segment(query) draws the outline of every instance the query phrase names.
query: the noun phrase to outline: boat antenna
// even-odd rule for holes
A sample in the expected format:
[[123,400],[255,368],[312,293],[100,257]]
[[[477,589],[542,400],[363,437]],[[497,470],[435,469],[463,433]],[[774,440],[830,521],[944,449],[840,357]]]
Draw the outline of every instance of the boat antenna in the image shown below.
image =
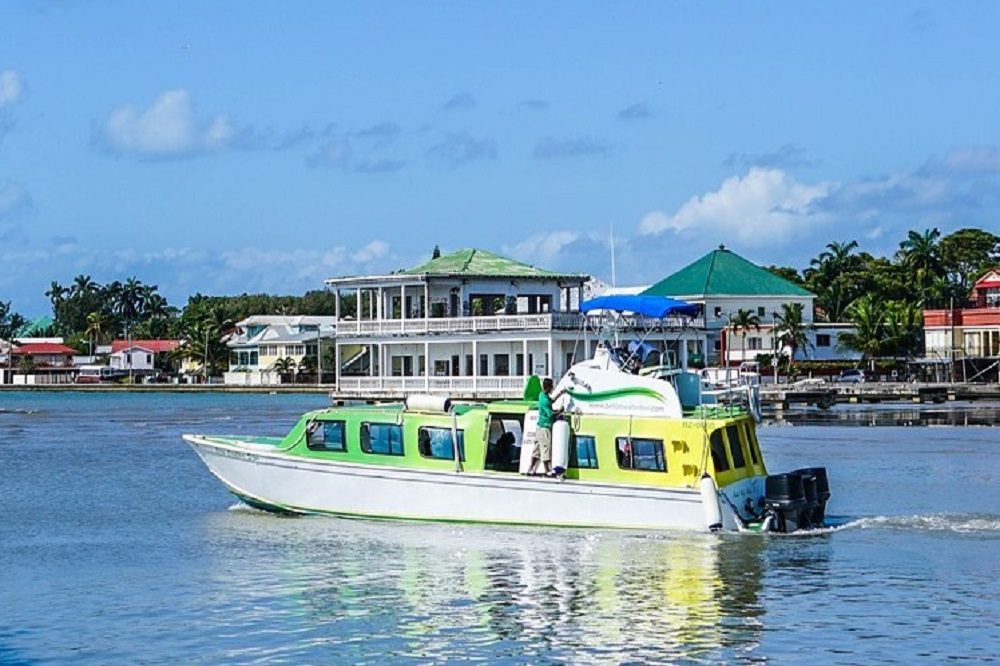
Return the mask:
[[610,241],[611,263],[611,276],[612,288],[616,288],[616,277],[615,254],[615,250],[613,230],[613,221],[610,225]]

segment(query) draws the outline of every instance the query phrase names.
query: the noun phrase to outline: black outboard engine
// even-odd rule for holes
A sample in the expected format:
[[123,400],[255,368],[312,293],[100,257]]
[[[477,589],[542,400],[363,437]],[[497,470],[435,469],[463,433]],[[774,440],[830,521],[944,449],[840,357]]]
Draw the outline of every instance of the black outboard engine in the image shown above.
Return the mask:
[[769,475],[765,480],[765,511],[772,516],[772,530],[780,532],[792,532],[804,527],[808,527],[809,523],[802,524],[802,520],[808,510],[812,509],[807,500],[802,476],[797,472],[783,474]]
[[814,479],[816,498],[816,502],[813,509],[810,520],[812,527],[822,527],[825,522],[825,506],[831,495],[826,470],[824,467],[813,467],[800,469],[793,472],[805,476],[809,476]]

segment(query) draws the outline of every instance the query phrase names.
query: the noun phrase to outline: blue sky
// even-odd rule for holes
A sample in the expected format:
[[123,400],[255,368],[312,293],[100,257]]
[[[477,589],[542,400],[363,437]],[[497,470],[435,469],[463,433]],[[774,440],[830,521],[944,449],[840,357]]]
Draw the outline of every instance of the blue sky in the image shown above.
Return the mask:
[[0,3],[0,298],[27,315],[44,313],[48,283],[86,273],[102,283],[135,275],[181,306],[189,293],[302,292],[333,276],[395,270],[426,260],[432,248],[483,247],[546,267],[611,277],[607,232],[614,224],[619,284],[653,282],[723,242],[753,261],[803,266],[831,240],[858,240],[865,251],[890,254],[908,229],[978,227],[1000,232],[1000,39],[1000,3],[434,3],[15,1]]

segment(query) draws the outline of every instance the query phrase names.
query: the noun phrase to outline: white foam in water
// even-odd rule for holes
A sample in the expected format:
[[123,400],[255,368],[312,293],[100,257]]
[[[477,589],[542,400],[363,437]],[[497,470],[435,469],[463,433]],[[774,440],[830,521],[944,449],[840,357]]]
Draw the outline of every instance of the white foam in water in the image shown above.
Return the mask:
[[911,516],[879,516],[860,518],[848,522],[841,528],[880,529],[886,529],[920,531],[947,531],[961,533],[1000,532],[1000,516],[976,514],[954,514],[942,513]]

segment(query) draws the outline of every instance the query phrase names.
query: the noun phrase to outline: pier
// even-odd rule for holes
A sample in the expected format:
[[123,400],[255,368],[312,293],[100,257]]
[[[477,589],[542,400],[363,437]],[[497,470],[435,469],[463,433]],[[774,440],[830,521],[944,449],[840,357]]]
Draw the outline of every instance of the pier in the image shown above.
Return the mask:
[[792,405],[808,405],[825,409],[837,404],[890,403],[942,403],[954,401],[985,400],[1000,400],[1000,384],[962,384],[958,383],[924,384],[885,382],[873,382],[860,384],[814,383],[779,385],[765,385],[761,387],[761,402],[776,409],[786,409]]

